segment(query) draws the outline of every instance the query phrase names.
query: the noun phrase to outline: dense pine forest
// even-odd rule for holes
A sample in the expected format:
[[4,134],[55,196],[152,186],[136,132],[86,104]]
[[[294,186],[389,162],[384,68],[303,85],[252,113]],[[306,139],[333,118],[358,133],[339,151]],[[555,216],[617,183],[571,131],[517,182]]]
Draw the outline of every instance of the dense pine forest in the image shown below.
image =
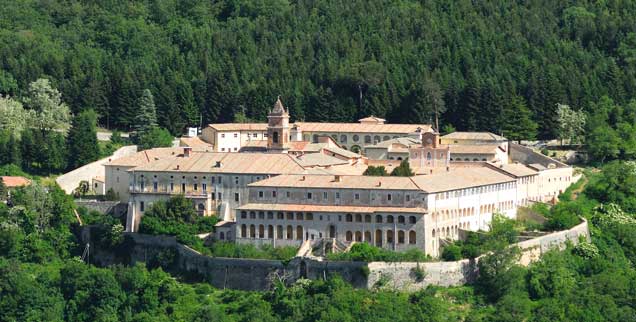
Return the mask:
[[29,84],[39,78],[48,78],[75,115],[86,108],[96,110],[101,126],[129,130],[144,89],[149,89],[155,97],[159,125],[178,135],[185,126],[247,119],[262,120],[277,95],[281,95],[295,120],[350,121],[371,114],[385,117],[392,122],[430,122],[435,108],[442,112],[441,123],[462,130],[488,130],[498,133],[505,132],[525,114],[538,125],[538,138],[557,137],[557,103],[568,104],[574,109],[591,112],[601,97],[608,96],[617,104],[626,104],[636,93],[636,1],[425,1],[389,0],[373,1],[275,0],[175,1],[31,1],[3,1],[0,22],[0,94],[21,97]]

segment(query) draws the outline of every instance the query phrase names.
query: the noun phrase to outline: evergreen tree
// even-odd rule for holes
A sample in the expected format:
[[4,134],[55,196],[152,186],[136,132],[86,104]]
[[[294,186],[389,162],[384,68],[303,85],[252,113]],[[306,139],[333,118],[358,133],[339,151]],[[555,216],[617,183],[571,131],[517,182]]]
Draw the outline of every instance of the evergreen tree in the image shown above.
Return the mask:
[[144,89],[141,96],[139,100],[138,108],[133,127],[133,129],[139,133],[144,133],[152,128],[157,126],[157,122],[156,109],[153,96],[149,89]]
[[22,157],[20,147],[20,141],[17,139],[16,134],[11,133],[9,137],[8,144],[6,147],[5,151],[7,151],[7,157],[8,163],[10,163],[19,166],[22,164]]
[[388,174],[384,166],[368,166],[368,168],[364,171],[363,175],[368,176],[387,176]]
[[398,167],[394,168],[390,175],[393,176],[400,176],[407,177],[414,176],[414,172],[411,170],[410,165],[407,158],[406,160],[401,161],[400,165]]
[[531,111],[526,107],[521,97],[515,96],[504,108],[502,129],[503,135],[509,139],[518,141],[523,140],[534,140],[537,134],[537,124],[532,119]]
[[74,119],[67,140],[69,156],[74,156],[69,161],[69,169],[74,169],[99,159],[100,154],[100,150],[97,138],[96,124],[97,120],[97,114],[92,110],[85,110],[77,115]]
[[5,201],[8,195],[8,191],[3,179],[0,176],[0,201]]

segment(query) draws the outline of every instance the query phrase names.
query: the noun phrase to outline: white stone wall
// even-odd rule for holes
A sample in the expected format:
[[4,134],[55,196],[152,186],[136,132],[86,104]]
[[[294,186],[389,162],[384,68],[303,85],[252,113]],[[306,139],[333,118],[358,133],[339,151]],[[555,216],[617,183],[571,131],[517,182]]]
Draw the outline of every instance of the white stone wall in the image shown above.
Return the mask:
[[110,156],[88,164],[64,174],[55,179],[58,184],[66,193],[71,194],[76,187],[78,186],[80,181],[86,181],[90,184],[95,176],[105,176],[105,164],[115,159],[131,155],[137,152],[137,146],[124,146],[117,150]]
[[[384,279],[388,281],[387,287],[405,291],[416,291],[425,288],[430,285],[447,286],[459,286],[473,281],[477,276],[477,266],[479,258],[472,260],[467,259],[451,262],[426,262],[422,263],[408,262],[393,263],[387,262],[372,262],[368,263],[370,273],[367,282],[367,288],[373,288],[380,279]],[[587,221],[584,222],[568,230],[557,232],[515,244],[522,249],[522,255],[518,263],[525,266],[539,259],[541,255],[552,249],[564,249],[567,242],[577,245],[580,239],[590,240]],[[425,278],[418,280],[415,271],[423,272]]]

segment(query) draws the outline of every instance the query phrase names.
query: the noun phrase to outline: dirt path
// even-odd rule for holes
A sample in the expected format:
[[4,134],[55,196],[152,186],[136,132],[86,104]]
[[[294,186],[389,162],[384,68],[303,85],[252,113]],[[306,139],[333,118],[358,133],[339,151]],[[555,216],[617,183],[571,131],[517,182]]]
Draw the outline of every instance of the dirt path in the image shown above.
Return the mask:
[[580,194],[584,189],[588,182],[589,181],[585,175],[584,174],[580,180],[583,180],[582,184],[576,189],[572,191],[572,200],[576,200]]

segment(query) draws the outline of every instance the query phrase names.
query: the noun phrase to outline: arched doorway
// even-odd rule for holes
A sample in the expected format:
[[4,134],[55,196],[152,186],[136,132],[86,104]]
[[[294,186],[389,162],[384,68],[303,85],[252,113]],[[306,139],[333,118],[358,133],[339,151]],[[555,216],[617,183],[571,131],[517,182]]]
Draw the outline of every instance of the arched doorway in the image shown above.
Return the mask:
[[328,237],[331,238],[336,238],[336,227],[334,225],[330,225],[328,230],[329,232],[329,233]]

